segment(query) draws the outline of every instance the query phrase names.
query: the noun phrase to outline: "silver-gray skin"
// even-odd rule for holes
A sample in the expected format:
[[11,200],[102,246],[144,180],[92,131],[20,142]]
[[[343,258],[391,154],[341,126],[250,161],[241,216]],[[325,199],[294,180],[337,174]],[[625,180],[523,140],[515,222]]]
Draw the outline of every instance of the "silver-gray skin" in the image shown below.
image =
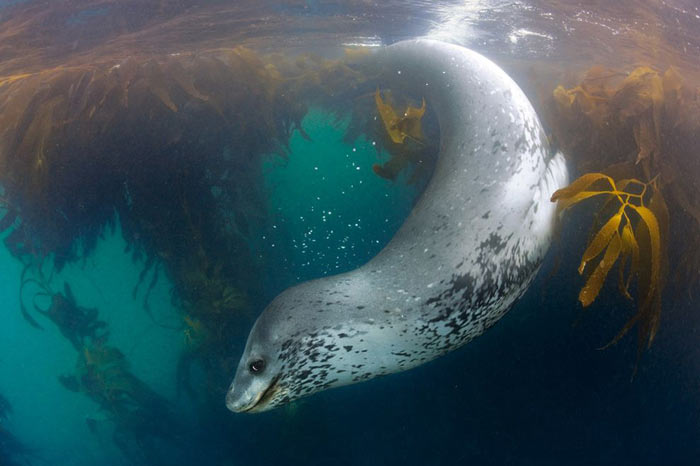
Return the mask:
[[530,285],[549,246],[555,219],[555,207],[549,200],[552,193],[569,182],[562,154],[552,155],[536,113],[522,91],[504,71],[483,56],[462,47],[432,40],[412,40],[385,47],[374,56],[385,70],[378,86],[423,95],[438,117],[441,136],[439,157],[431,180],[404,224],[385,248],[364,266],[347,273],[305,282],[284,291],[271,302],[255,323],[226,399],[227,408],[237,412],[261,412],[316,392],[413,368],[464,345],[498,321]]

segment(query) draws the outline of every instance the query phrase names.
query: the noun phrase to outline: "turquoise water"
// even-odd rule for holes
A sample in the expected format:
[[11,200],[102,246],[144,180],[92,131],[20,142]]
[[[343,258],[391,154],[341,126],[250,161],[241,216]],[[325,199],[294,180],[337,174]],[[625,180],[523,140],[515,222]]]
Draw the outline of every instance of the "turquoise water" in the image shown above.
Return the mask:
[[[6,426],[34,450],[37,459],[52,464],[80,465],[107,464],[119,455],[108,434],[103,433],[103,439],[88,430],[86,419],[96,419],[108,424],[98,406],[81,394],[70,392],[59,383],[58,376],[72,372],[76,365],[76,351],[48,319],[37,318],[44,330],[31,328],[21,316],[18,291],[22,265],[1,247],[0,263],[3,279],[0,285],[4,311],[3,325],[0,330],[0,388],[14,408]],[[67,281],[81,306],[98,308],[102,319],[108,323],[111,343],[122,350],[130,362],[133,372],[154,389],[170,399],[175,399],[175,368],[182,345],[181,330],[167,330],[158,325],[143,310],[143,293],[131,296],[143,264],[133,263],[130,256],[124,252],[125,244],[118,229],[103,238],[94,253],[83,262],[68,266],[51,281],[59,292]],[[179,312],[170,305],[169,284],[162,279],[150,294],[154,317],[161,323],[178,326],[180,322]],[[30,302],[36,290],[27,287],[23,298]],[[103,431],[110,432],[106,425]]]
[[354,269],[374,256],[392,237],[411,209],[418,188],[407,184],[407,172],[398,181],[392,182],[379,177],[372,170],[373,164],[385,162],[389,157],[377,149],[376,142],[361,138],[350,144],[343,141],[349,121],[336,121],[334,116],[317,109],[309,112],[302,123],[310,141],[297,132],[291,137],[288,157],[270,156],[263,163],[264,183],[268,198],[269,223],[267,232],[260,237],[260,254],[266,254],[272,262],[266,275],[274,281],[273,289],[278,292],[293,283]]

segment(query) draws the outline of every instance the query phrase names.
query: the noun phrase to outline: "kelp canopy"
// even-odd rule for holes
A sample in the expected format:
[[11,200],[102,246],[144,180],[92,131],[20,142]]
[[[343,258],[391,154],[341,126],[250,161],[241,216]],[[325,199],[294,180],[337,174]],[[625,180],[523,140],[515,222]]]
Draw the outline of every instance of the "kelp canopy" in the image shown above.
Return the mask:
[[[278,76],[246,49],[236,49],[211,56],[165,57],[162,61],[150,60],[139,62],[129,60],[106,67],[57,68],[17,79],[6,78],[0,86],[0,166],[6,202],[11,209],[3,224],[7,227],[18,213],[22,221],[5,242],[15,256],[54,254],[57,266],[76,258],[78,252],[89,253],[100,231],[94,226],[107,223],[118,213],[128,244],[155,251],[162,256],[177,250],[179,246],[167,244],[169,235],[152,230],[178,224],[189,227],[193,232],[202,229],[200,242],[217,233],[212,230],[230,228],[245,234],[245,219],[228,219],[228,224],[205,224],[199,206],[234,203],[251,188],[243,185],[245,178],[231,175],[238,169],[247,169],[252,156],[280,149],[304,112],[277,95]],[[160,233],[159,242],[147,244]],[[161,197],[164,192],[172,193],[167,200]]]

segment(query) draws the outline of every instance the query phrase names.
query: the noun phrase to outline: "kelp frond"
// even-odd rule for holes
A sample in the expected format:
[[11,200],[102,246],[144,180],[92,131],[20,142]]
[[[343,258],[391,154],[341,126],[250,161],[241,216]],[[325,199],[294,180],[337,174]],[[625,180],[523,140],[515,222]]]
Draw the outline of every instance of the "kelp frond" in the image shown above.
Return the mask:
[[374,105],[382,123],[378,128],[370,130],[365,129],[365,134],[375,134],[381,144],[376,149],[385,149],[392,157],[383,164],[374,164],[373,169],[376,174],[386,179],[395,180],[399,173],[408,166],[412,166],[416,168],[408,183],[416,182],[428,173],[426,162],[435,159],[438,151],[436,131],[429,124],[426,133],[424,125],[427,106],[423,97],[421,107],[406,105],[405,110],[401,111],[394,104],[390,91],[384,91],[386,101],[382,97],[381,91],[377,89],[374,94]]
[[408,106],[400,117],[398,113],[390,104],[384,102],[378,88],[375,93],[375,100],[376,106],[385,128],[391,139],[394,143],[403,144],[406,137],[419,142],[423,140],[423,135],[421,125],[421,120],[425,112],[426,106],[425,98],[422,101],[422,106],[419,108]]
[[[600,212],[611,214],[593,237],[583,255],[578,270],[580,274],[590,272],[578,298],[584,308],[595,301],[611,269],[617,262],[619,269],[618,288],[624,296],[631,299],[630,286],[636,279],[637,300],[638,311],[623,327],[610,344],[615,344],[634,324],[639,324],[640,331],[638,336],[640,349],[651,344],[657,331],[661,309],[662,273],[662,264],[665,258],[665,250],[659,218],[666,220],[664,202],[654,180],[648,183],[633,179],[624,179],[616,182],[609,176],[602,173],[588,173],[575,180],[571,185],[555,192],[550,200],[557,203],[561,213],[582,201],[596,197],[608,197]],[[590,189],[598,185],[599,189]]]

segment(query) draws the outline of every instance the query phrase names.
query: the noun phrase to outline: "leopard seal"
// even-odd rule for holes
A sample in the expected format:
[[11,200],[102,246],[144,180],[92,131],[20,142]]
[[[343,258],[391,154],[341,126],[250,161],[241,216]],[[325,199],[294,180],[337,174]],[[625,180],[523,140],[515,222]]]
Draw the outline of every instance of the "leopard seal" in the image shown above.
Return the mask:
[[422,39],[400,42],[380,50],[373,57],[383,70],[378,85],[420,94],[435,110],[440,126],[440,151],[431,180],[406,220],[386,247],[365,265],[349,272],[309,281],[285,290],[266,307],[253,326],[226,400],[227,407],[234,412],[261,412],[324,389],[358,382],[412,368],[466,344],[498,321],[530,285],[549,247],[555,219],[555,207],[549,200],[551,193],[568,183],[568,174],[562,155],[552,153],[533,107],[516,83],[492,61],[467,48],[433,40]]

